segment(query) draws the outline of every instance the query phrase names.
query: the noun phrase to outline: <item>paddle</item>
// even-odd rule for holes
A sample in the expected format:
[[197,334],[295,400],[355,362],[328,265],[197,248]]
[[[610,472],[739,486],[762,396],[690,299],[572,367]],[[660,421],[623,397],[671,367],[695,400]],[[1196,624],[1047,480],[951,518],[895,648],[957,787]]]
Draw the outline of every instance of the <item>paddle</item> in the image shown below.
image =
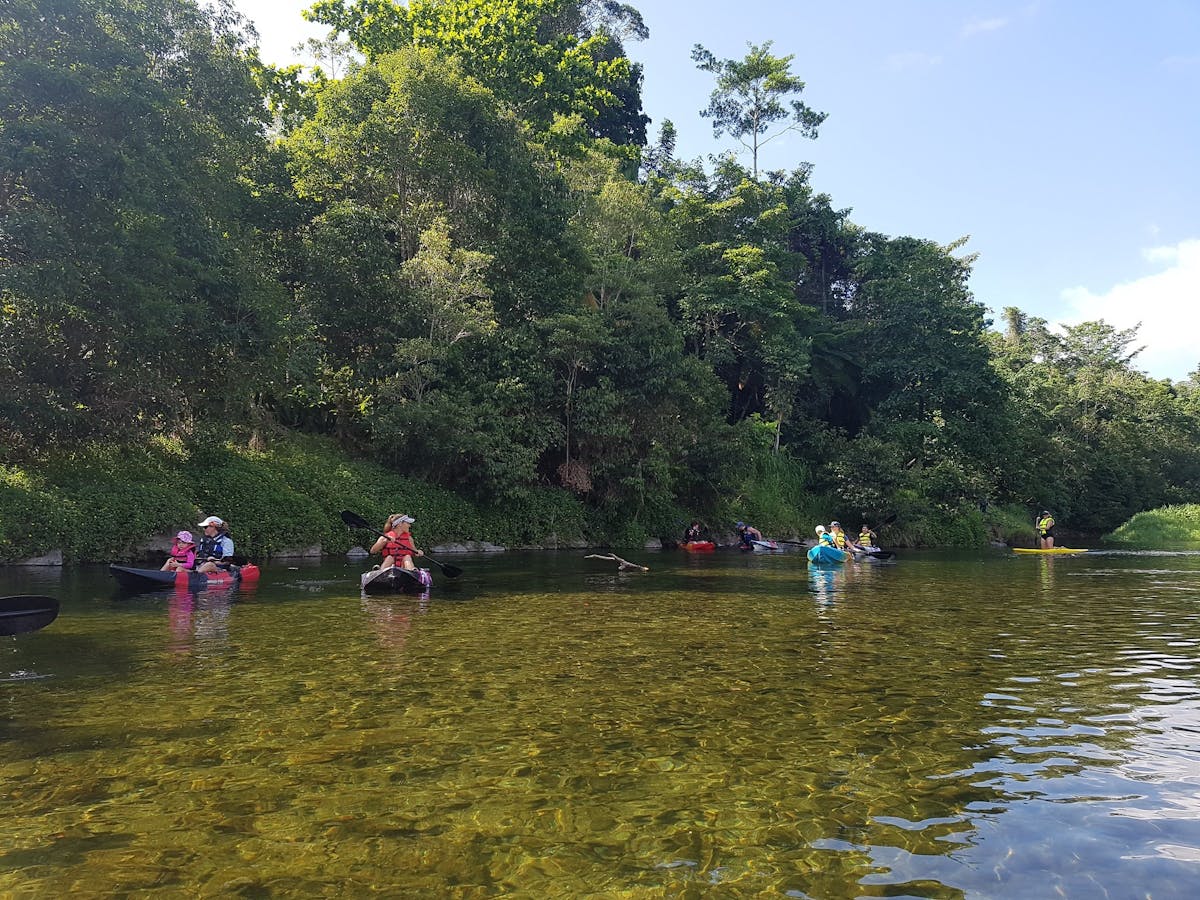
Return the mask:
[[[368,530],[387,539],[387,535],[379,531],[363,518],[350,511],[342,511],[340,517],[348,527]],[[447,577],[452,579],[459,577],[463,571],[457,566],[442,563],[425,554],[422,558],[438,566]]]
[[59,603],[57,599],[46,596],[10,596],[0,598],[0,635],[14,635],[36,631],[52,623],[59,614]]

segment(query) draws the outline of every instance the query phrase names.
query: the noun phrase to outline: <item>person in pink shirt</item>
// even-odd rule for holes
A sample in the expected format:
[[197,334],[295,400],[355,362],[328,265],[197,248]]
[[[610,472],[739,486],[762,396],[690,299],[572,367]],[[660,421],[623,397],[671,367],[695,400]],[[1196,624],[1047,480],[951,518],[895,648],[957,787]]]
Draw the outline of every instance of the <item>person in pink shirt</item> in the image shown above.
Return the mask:
[[196,546],[190,531],[183,530],[177,533],[170,550],[170,557],[162,567],[161,571],[176,571],[181,569],[190,570],[194,568],[196,557]]

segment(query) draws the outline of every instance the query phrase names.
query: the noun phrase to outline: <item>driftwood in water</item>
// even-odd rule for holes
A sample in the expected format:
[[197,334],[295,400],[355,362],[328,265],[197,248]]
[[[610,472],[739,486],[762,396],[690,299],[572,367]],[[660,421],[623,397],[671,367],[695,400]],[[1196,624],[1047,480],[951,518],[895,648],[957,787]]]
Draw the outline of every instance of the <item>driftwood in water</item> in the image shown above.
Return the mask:
[[583,558],[592,558],[618,562],[618,571],[627,571],[638,570],[644,572],[648,572],[650,568],[639,565],[630,562],[610,553],[606,555],[589,554]]

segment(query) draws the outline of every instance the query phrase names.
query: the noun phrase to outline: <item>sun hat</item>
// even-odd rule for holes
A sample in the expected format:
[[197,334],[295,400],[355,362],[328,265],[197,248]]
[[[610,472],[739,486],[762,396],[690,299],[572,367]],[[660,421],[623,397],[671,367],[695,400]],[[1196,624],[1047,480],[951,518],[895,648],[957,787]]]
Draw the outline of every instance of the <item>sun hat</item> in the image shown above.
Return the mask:
[[199,527],[217,526],[221,526],[225,524],[224,520],[215,516],[209,516],[199,523]]
[[193,537],[190,531],[182,530],[177,533],[176,538],[179,541],[183,543],[194,543]]
[[818,535],[824,533],[826,530],[824,525],[818,525],[815,527],[815,531]]
[[393,514],[390,518],[393,524],[400,523],[414,523],[415,519],[405,514]]

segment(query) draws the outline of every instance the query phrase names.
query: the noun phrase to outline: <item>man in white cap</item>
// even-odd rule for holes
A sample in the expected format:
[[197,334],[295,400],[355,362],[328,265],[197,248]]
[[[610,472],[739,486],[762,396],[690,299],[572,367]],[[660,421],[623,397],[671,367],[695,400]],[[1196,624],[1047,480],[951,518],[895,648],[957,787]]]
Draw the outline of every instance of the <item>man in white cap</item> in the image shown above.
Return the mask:
[[234,543],[228,532],[228,528],[223,519],[210,515],[197,525],[205,530],[197,550],[197,572],[215,572],[229,569],[232,564],[232,557],[234,553]]

